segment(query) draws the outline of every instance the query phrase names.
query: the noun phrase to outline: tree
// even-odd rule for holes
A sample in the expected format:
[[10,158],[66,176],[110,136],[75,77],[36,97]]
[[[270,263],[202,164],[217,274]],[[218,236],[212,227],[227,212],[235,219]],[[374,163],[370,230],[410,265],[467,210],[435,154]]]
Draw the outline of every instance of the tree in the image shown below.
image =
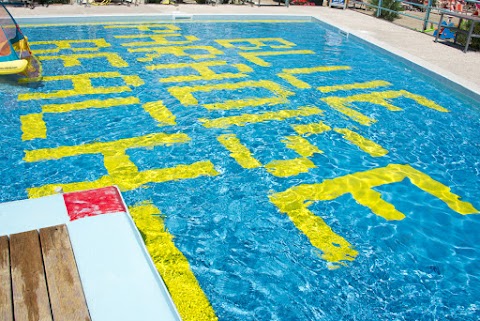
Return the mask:
[[[480,49],[480,38],[471,38],[470,42],[469,49]],[[466,35],[462,34],[459,34],[457,38],[458,43],[465,45],[466,43]],[[469,30],[471,25],[472,21],[464,21],[460,27],[464,30]],[[480,34],[480,24],[476,24],[474,27],[473,34]]]
[[379,6],[379,2],[382,9],[379,15],[378,16],[379,8],[376,9],[375,14],[377,16],[388,21],[393,21],[399,17],[398,11],[403,11],[403,8],[400,1],[392,0],[370,0],[370,3],[375,6]]

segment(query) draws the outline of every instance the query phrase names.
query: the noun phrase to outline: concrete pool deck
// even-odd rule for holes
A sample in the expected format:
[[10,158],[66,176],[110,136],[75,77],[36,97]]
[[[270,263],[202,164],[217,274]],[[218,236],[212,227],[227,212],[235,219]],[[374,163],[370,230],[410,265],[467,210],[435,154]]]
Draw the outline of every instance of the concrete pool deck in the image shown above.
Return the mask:
[[[462,91],[462,86],[475,94],[470,96],[478,99],[480,92],[480,51],[471,51],[464,53],[458,48],[440,42],[435,44],[433,36],[408,29],[383,20],[350,10],[343,10],[329,7],[295,6],[288,7],[275,5],[267,6],[233,5],[196,5],[182,4],[178,6],[153,4],[142,4],[138,6],[130,6],[116,5],[87,7],[79,5],[51,5],[47,7],[37,7],[33,10],[26,8],[12,7],[8,8],[15,18],[53,17],[64,16],[98,16],[153,15],[171,15],[177,13],[196,15],[241,15],[246,16],[263,15],[284,15],[311,16],[376,45],[432,72],[440,75],[461,86],[456,89]],[[361,58],[358,63],[362,63]]]

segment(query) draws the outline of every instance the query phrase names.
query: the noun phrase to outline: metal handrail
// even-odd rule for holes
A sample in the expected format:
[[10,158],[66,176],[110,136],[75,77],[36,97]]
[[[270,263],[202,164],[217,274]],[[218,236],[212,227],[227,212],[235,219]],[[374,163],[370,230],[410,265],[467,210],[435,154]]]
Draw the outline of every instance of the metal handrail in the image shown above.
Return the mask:
[[[372,4],[367,1],[357,0],[350,0],[350,3],[353,4],[363,5],[369,8],[372,8],[376,10],[375,16],[379,18],[383,11],[395,13],[407,17],[421,21],[423,21],[422,32],[425,32],[428,28],[429,24],[438,26],[439,22],[430,20],[431,13],[434,12],[441,14],[442,12],[449,11],[438,7],[433,5],[433,0],[428,0],[427,4],[418,3],[410,1],[394,0],[397,2],[408,5],[412,7],[419,8],[420,10],[425,12],[423,18],[410,14],[406,13],[402,9],[402,11],[391,10],[391,9],[382,7],[383,0],[379,0],[377,5]],[[471,3],[476,4],[480,4],[480,0],[462,0],[466,4]],[[451,1],[457,2],[456,0]]]

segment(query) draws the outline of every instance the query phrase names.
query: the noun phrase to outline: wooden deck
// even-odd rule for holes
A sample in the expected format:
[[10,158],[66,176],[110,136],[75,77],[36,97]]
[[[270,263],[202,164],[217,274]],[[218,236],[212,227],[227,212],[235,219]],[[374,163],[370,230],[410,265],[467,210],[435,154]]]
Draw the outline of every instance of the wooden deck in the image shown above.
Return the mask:
[[60,225],[6,236],[0,236],[0,321],[48,321],[52,320],[63,321],[84,321],[91,320],[85,299],[66,225]]

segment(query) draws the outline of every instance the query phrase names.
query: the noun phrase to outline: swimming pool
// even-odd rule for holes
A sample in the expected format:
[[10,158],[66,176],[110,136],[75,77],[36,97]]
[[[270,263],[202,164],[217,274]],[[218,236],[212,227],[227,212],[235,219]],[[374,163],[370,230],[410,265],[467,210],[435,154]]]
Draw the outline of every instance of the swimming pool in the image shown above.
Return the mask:
[[480,315],[480,274],[478,267],[480,234],[479,198],[480,113],[477,102],[459,95],[454,91],[334,29],[311,20],[267,20],[252,21],[119,22],[60,25],[50,24],[22,26],[44,67],[43,83],[16,83],[16,78],[1,78],[0,138],[2,184],[0,202],[51,194],[58,185],[67,191],[111,185],[118,185],[183,318],[205,320],[477,320]]

